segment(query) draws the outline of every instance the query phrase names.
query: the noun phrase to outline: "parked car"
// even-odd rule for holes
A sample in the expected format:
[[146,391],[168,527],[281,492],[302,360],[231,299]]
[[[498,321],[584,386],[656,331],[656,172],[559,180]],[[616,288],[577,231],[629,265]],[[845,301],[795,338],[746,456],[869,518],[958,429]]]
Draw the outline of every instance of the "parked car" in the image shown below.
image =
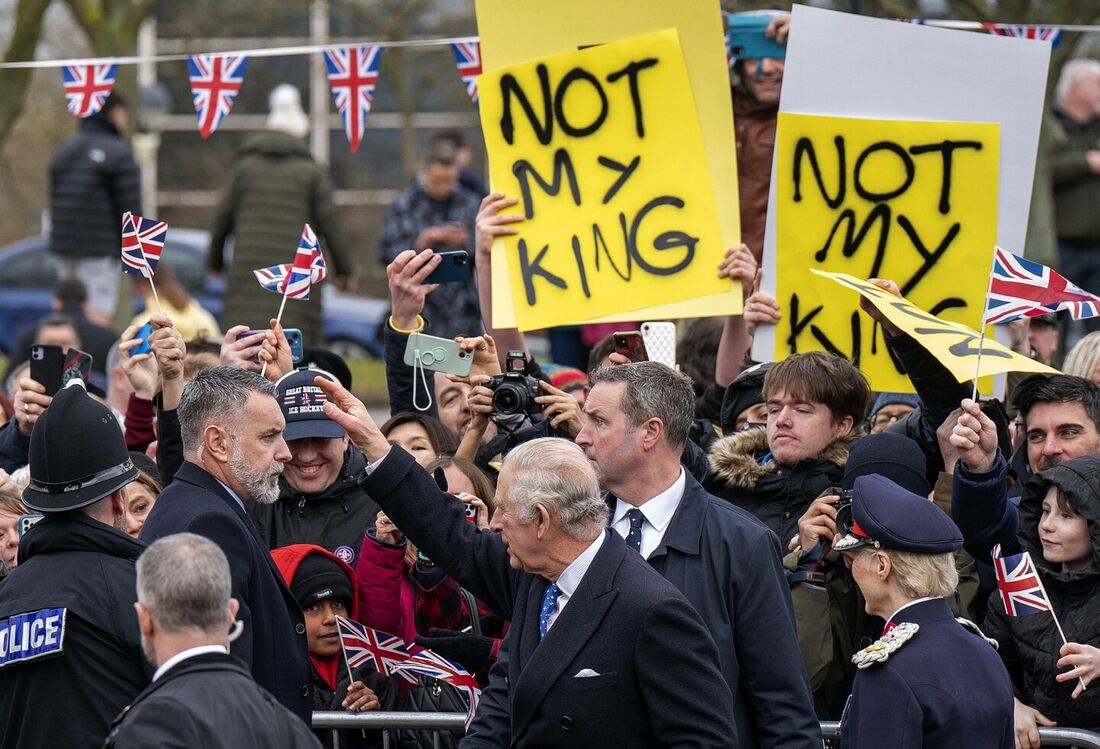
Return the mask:
[[[48,236],[39,235],[24,239],[0,249],[0,352],[8,353],[18,340],[22,331],[49,313],[57,275],[55,259],[48,253]],[[321,284],[324,301],[324,332],[330,348],[344,356],[383,356],[380,331],[389,307],[387,301],[360,297],[340,291],[329,284]],[[198,302],[215,316],[221,325],[223,285],[211,279],[206,272],[206,258],[210,233],[200,230],[170,227],[163,255],[171,265],[179,281]],[[278,308],[273,295],[272,311]],[[139,301],[135,306],[135,315],[140,309]]]

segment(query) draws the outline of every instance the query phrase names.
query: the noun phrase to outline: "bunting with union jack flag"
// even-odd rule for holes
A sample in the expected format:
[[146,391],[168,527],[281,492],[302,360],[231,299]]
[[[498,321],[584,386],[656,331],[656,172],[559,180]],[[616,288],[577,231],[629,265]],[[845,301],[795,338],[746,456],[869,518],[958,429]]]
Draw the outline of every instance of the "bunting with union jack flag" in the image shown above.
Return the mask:
[[1011,616],[1026,616],[1053,610],[1028,552],[1002,557],[1000,544],[994,546],[992,558],[997,580],[997,584],[1006,613]]
[[337,621],[341,644],[349,668],[355,668],[370,662],[378,673],[388,676],[395,675],[411,683],[416,683],[416,677],[410,673],[394,673],[393,668],[410,657],[405,644],[400,638],[365,626],[346,618],[338,616]]
[[213,133],[223,118],[229,114],[242,84],[248,61],[247,55],[231,54],[197,54],[187,59],[194,105],[197,115],[200,135],[204,140]]
[[1089,293],[1072,283],[1051,268],[1016,255],[998,246],[995,251],[986,309],[985,323],[1006,323],[1029,317],[1033,317],[1066,309],[1074,320],[1100,315],[1100,296]]
[[123,214],[122,227],[122,238],[121,255],[123,272],[152,279],[162,253],[168,227],[166,222],[134,215],[130,211]]
[[84,118],[91,116],[99,112],[112,90],[117,73],[118,64],[62,66],[63,85],[69,113]]
[[1053,47],[1058,47],[1062,37],[1062,29],[1058,27],[1053,27],[1029,25],[1016,25],[987,22],[982,22],[982,28],[991,33],[1001,36],[1028,39],[1050,41]]
[[474,105],[479,105],[477,85],[477,77],[482,74],[482,65],[479,41],[468,41],[450,44],[454,56],[459,74]]
[[468,730],[477,709],[481,690],[475,678],[460,666],[442,657],[430,650],[424,649],[391,667],[395,673],[418,674],[439,680],[449,684],[462,693],[467,702],[468,710],[465,726]]
[[294,299],[308,300],[312,284],[321,282],[327,276],[327,268],[315,235],[310,226],[305,224],[303,230],[293,264],[282,264],[254,270],[254,274],[261,286],[267,290]]
[[366,119],[371,109],[374,91],[378,78],[382,47],[376,45],[334,48],[323,51],[328,78],[337,108],[343,119],[351,151],[356,152],[362,139]]

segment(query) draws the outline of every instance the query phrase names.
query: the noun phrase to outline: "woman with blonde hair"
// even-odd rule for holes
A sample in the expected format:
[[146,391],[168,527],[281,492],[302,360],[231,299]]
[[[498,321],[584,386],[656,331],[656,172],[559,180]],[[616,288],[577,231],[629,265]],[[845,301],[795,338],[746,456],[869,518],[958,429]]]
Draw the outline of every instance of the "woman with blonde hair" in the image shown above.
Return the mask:
[[1078,376],[1089,380],[1100,385],[1100,331],[1086,334],[1067,354],[1063,367],[1063,374]]
[[19,523],[20,516],[32,513],[22,502],[20,495],[10,487],[10,480],[6,486],[0,486],[0,579],[16,567],[20,540]]

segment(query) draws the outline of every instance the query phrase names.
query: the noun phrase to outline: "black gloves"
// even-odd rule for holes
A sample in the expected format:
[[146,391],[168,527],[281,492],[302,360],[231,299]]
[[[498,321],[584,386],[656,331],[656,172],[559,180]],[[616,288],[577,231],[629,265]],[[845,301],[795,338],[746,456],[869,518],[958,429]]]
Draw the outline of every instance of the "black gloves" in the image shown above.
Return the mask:
[[455,662],[472,674],[476,674],[487,662],[492,650],[494,639],[480,635],[436,628],[431,628],[429,637],[417,636],[414,641],[417,645],[429,649],[443,657]]

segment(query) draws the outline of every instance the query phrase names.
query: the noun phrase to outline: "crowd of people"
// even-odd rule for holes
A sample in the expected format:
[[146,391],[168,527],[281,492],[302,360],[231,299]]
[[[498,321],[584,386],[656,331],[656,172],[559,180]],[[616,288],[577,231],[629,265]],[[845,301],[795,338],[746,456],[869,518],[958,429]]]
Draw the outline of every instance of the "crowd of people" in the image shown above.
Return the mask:
[[[93,288],[67,277],[58,286],[55,311],[26,333],[22,345],[95,349],[93,372],[48,393],[21,350],[8,362],[0,434],[0,747],[331,746],[333,732],[310,728],[313,712],[466,712],[467,698],[437,678],[408,679],[347,658],[341,639],[341,617],[445,657],[473,676],[482,691],[467,731],[399,730],[391,737],[402,746],[525,747],[822,747],[821,721],[839,720],[843,747],[1039,747],[1041,727],[1100,728],[1100,335],[1088,334],[1066,356],[1062,374],[1010,377],[1004,398],[978,400],[931,353],[868,306],[916,394],[875,392],[853,362],[831,353],[806,351],[772,363],[749,358],[755,330],[782,319],[780,302],[758,289],[764,216],[782,60],[738,60],[734,95],[746,243],[729,249],[716,272],[744,290],[744,315],[681,324],[680,367],[633,360],[595,326],[557,340],[570,357],[538,359],[521,332],[492,327],[491,244],[523,230],[515,199],[483,192],[456,134],[433,138],[416,179],[391,209],[377,253],[386,267],[391,309],[383,334],[390,417],[380,424],[356,396],[348,363],[322,346],[318,307],[298,312],[307,347],[296,353],[278,320],[260,319],[244,278],[276,246],[289,247],[312,210],[347,286],[354,266],[334,227],[324,179],[312,169],[294,93],[274,95],[270,130],[251,141],[234,167],[217,221],[210,267],[231,279],[224,334],[180,289],[164,313],[152,305],[119,335],[104,325],[112,290],[93,270],[101,254],[90,238],[55,229],[55,249]],[[1057,115],[1070,137],[1057,144],[1054,190],[1086,205],[1100,194],[1100,63],[1075,61],[1063,73]],[[426,332],[451,338],[473,365],[465,377],[409,366],[404,355],[410,335]],[[1015,348],[1042,361],[1056,357],[1060,321],[1038,318],[1014,326]],[[1077,207],[1062,236],[1068,262],[1100,246],[1097,211]],[[1028,551],[1041,599],[999,591],[996,567]],[[127,159],[110,139],[125,126],[124,105],[111,105],[82,138],[115,162]],[[469,282],[428,284],[446,249],[471,247]],[[340,746],[382,746],[378,730],[345,729]],[[779,17],[768,33],[784,41],[787,18]],[[232,262],[221,251],[230,233],[238,237]],[[83,189],[57,180],[68,201]],[[1081,101],[1092,90],[1091,119]]]

